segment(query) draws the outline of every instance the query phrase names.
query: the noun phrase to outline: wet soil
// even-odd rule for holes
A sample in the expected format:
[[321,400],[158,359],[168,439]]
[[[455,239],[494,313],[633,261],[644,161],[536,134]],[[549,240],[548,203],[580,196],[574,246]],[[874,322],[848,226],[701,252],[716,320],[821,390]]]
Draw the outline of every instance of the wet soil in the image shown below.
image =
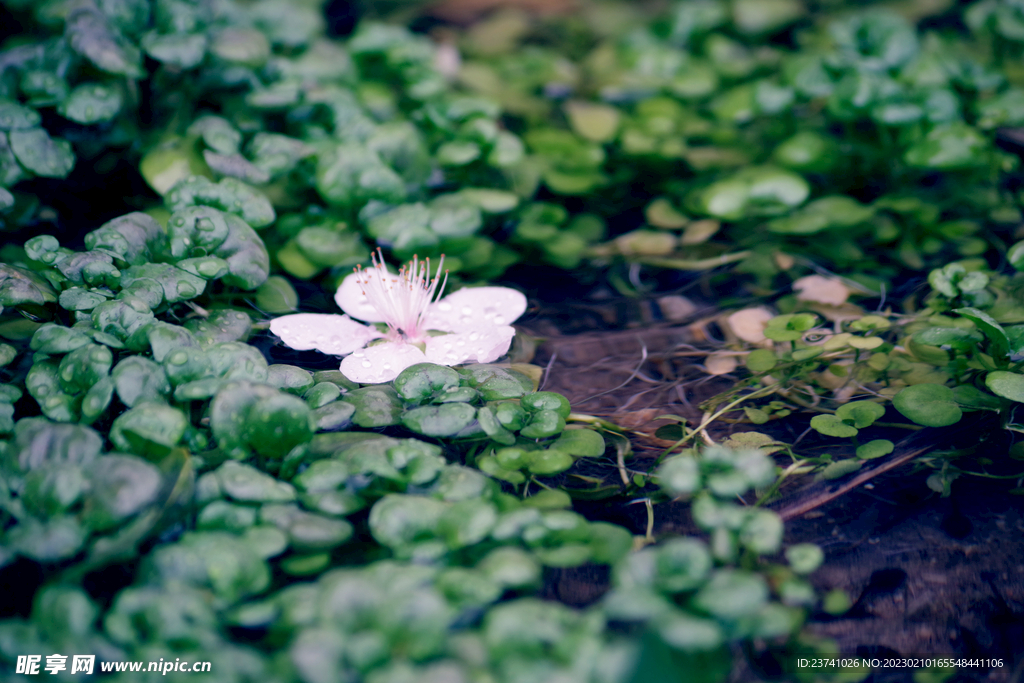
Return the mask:
[[[960,669],[953,681],[1019,682],[1024,679],[1024,498],[1011,492],[1021,481],[964,476],[954,482],[949,498],[929,490],[925,480],[931,471],[918,460],[936,449],[976,446],[992,426],[976,420],[956,428],[925,430],[898,441],[896,452],[854,475],[832,482],[819,482],[806,475],[788,484],[771,506],[787,520],[785,543],[814,542],[823,548],[827,560],[810,578],[821,594],[841,588],[854,604],[843,616],[813,613],[806,630],[812,636],[834,639],[844,654],[879,657],[948,656],[1002,660],[1003,666]],[[544,388],[568,395],[575,411],[600,416],[630,429],[634,455],[627,465],[631,470],[648,471],[670,442],[654,437],[659,415],[685,416],[691,425],[702,416],[698,403],[731,386],[737,377],[708,375],[700,366],[702,356],[717,347],[713,309],[698,306],[684,319],[671,321],[655,300],[640,301],[608,297],[598,302],[541,305],[522,321],[524,329],[539,337],[534,363],[547,368]],[[594,602],[607,590],[609,577],[600,567],[552,571],[545,593],[547,597],[580,606]],[[626,500],[579,501],[576,508],[589,517],[618,522],[642,536],[648,520],[645,507]],[[717,441],[734,431],[761,430],[792,444],[806,431],[808,416],[795,416],[770,425],[716,424],[709,434]],[[654,536],[697,533],[684,502],[656,504]],[[733,676],[736,681],[776,679],[779,673],[769,660],[739,656]],[[873,672],[872,681],[912,681],[912,669]],[[981,444],[980,452],[997,461],[1009,444],[996,438]],[[613,463],[606,463],[602,475],[612,484],[621,476]],[[801,448],[815,448],[813,435],[802,442]],[[906,435],[886,435],[896,441]]]

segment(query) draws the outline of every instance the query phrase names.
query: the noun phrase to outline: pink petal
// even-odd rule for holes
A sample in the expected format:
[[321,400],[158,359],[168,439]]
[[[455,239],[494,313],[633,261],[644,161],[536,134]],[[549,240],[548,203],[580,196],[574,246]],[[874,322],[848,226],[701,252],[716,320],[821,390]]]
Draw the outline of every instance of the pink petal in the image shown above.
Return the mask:
[[[357,273],[353,273],[345,277],[335,294],[335,301],[344,312],[354,318],[368,322],[386,322],[385,317],[380,314],[375,307],[371,305],[359,280],[367,278],[365,274],[361,276]],[[388,273],[385,277],[397,283],[400,279],[398,275]]]
[[283,340],[286,345],[297,350],[315,349],[324,353],[335,355],[345,355],[363,347],[370,341],[381,336],[377,330],[354,321],[346,315],[322,314],[294,314],[272,319],[270,326],[271,331]]
[[471,331],[492,326],[504,326],[516,321],[527,309],[527,298],[521,293],[513,289],[502,287],[463,288],[429,307],[424,328],[456,332]]
[[418,347],[400,342],[385,342],[355,352],[343,359],[339,369],[351,381],[363,384],[375,384],[391,381],[403,370],[418,363],[426,362],[426,357]]
[[515,332],[513,327],[505,325],[491,328],[483,327],[474,330],[429,338],[426,342],[426,357],[428,362],[449,366],[463,363],[469,360],[481,363],[488,363],[498,359],[508,351]]

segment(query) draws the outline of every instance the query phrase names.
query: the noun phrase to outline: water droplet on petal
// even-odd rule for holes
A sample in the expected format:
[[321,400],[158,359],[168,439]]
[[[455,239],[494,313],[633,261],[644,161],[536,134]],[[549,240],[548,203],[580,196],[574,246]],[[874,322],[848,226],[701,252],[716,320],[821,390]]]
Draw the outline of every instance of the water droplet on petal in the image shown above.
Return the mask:
[[372,367],[372,363],[368,360],[364,360],[361,365],[365,368],[369,368]]
[[476,341],[478,340],[480,335],[476,332],[472,332],[469,336],[470,341]]
[[465,306],[461,309],[462,316],[468,316],[472,315],[473,311],[471,307]]
[[503,318],[504,317],[499,315],[494,317],[493,322],[494,324],[498,325],[502,325],[505,323],[505,319]]
[[453,306],[449,303],[445,302],[442,302],[438,304],[438,310],[446,312],[451,310]]

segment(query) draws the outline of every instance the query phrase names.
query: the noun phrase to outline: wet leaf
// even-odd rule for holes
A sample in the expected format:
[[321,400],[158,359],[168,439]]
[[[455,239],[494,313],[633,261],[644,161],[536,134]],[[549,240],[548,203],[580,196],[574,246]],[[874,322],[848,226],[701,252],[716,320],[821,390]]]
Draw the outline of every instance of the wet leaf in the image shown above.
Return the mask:
[[7,307],[18,306],[24,304],[35,304],[40,305],[57,300],[57,295],[46,281],[36,274],[27,270],[6,264],[0,262],[0,306]]
[[353,530],[352,525],[343,520],[333,519],[300,510],[295,505],[265,505],[260,511],[260,519],[263,523],[275,526],[286,534],[290,545],[295,550],[301,552],[310,552],[334,548],[344,543],[352,536]]
[[426,436],[441,437],[450,437],[463,430],[473,422],[476,416],[476,408],[464,403],[448,403],[437,406],[426,406],[409,410],[401,416],[402,424],[413,431]]
[[[235,178],[228,177],[214,183],[202,176],[195,175],[184,179],[173,186],[164,198],[171,212],[183,212],[190,207],[206,206],[231,214],[237,215],[253,228],[261,228],[270,225],[275,219],[276,215],[270,202],[263,193]],[[186,225],[175,223],[173,216],[168,225],[172,228],[172,253],[177,256],[181,250],[178,242],[174,242],[174,228],[182,228]],[[219,226],[211,228],[197,228],[208,232],[228,236],[225,228]],[[211,237],[205,236],[204,242],[208,242]]]
[[118,449],[138,454],[153,460],[162,458],[181,440],[189,423],[185,414],[175,408],[161,403],[141,402],[117,418],[111,426],[110,439]]
[[112,529],[156,501],[164,481],[159,470],[153,465],[140,458],[126,455],[105,455],[91,462],[84,470],[91,484],[83,504],[82,519],[89,528],[95,531]]
[[369,526],[375,540],[384,545],[395,549],[407,546],[418,540],[433,537],[435,528],[448,506],[439,501],[423,497],[391,494],[384,497],[373,506],[370,513]]
[[67,16],[65,26],[65,35],[72,49],[89,59],[97,67],[103,71],[132,78],[139,78],[145,74],[141,66],[141,52],[119,32],[93,3],[82,3],[72,9]]
[[349,391],[342,399],[357,409],[352,421],[357,425],[366,428],[373,428],[394,425],[400,422],[403,411],[401,401],[394,389],[387,385],[377,385]]
[[0,98],[0,130],[30,129],[39,126],[41,119],[39,114],[33,109],[6,98]]
[[543,476],[547,476],[559,473],[566,470],[572,466],[575,462],[573,457],[567,453],[552,448],[547,450],[531,451],[527,454],[526,463],[526,467],[531,473]]
[[182,69],[192,69],[201,63],[206,52],[207,44],[207,36],[200,33],[178,33],[162,34],[155,31],[150,31],[143,35],[141,45],[147,54],[154,59],[162,63]]
[[279,481],[268,475],[250,466],[233,461],[227,461],[215,471],[216,477],[224,494],[233,500],[244,503],[281,503],[294,501],[296,497],[295,489],[289,484]]
[[54,562],[72,557],[83,548],[87,539],[87,532],[74,516],[59,516],[43,522],[30,517],[7,532],[5,540],[11,549],[25,556],[40,562]]
[[58,106],[58,111],[62,116],[78,123],[88,125],[112,120],[120,111],[123,105],[123,99],[120,90],[113,86],[96,83],[85,83],[76,87]]
[[270,573],[266,563],[254,548],[249,547],[244,540],[226,532],[205,531],[187,533],[176,543],[158,547],[144,559],[140,572],[144,579],[156,584],[179,583],[184,586],[192,586],[210,590],[217,599],[227,605],[233,604],[243,598],[264,591],[270,583]]

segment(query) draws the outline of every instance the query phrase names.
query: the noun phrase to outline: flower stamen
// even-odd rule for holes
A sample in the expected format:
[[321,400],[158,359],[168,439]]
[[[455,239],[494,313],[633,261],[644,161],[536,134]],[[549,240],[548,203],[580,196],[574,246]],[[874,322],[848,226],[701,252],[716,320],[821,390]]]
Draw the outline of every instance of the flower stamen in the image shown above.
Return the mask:
[[415,254],[412,262],[401,268],[397,276],[389,274],[381,251],[378,247],[377,252],[371,255],[372,267],[367,269],[357,266],[355,270],[363,294],[384,320],[389,329],[388,337],[395,341],[403,339],[414,343],[425,340],[426,332],[423,325],[429,306],[442,295],[447,282],[447,270],[442,281],[439,276],[444,260],[444,255],[440,259],[436,276],[430,279],[430,259],[421,262]]

